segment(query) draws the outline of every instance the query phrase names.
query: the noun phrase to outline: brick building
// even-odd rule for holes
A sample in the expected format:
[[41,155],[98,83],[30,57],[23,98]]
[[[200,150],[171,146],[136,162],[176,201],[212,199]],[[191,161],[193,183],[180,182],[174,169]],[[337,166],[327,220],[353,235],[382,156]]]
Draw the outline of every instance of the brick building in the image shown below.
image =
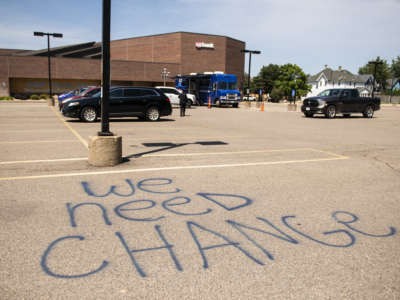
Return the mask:
[[[211,71],[221,71],[228,74],[236,74],[240,85],[244,70],[244,54],[240,51],[246,47],[244,42],[224,36],[182,32],[169,33],[111,41],[111,85],[121,85],[154,86],[162,84],[161,73],[165,67],[171,77],[181,74],[197,73]],[[91,85],[101,85],[101,43],[89,42],[85,43],[53,48],[50,48],[52,85],[54,93],[59,93],[76,88]],[[46,93],[48,92],[48,72],[47,49],[35,51],[8,49],[0,49],[0,96]],[[173,85],[173,79],[167,78],[168,85]]]

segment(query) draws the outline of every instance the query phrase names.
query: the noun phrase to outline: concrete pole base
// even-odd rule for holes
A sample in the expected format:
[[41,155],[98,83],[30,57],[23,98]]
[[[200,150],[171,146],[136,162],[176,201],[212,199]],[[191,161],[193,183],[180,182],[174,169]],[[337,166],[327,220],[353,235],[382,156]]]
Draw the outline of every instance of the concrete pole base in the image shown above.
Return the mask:
[[53,98],[48,98],[47,101],[48,106],[54,106],[55,104],[55,102]]
[[89,136],[89,154],[88,161],[90,165],[101,167],[114,166],[122,162],[122,136]]
[[288,104],[287,110],[290,111],[296,111],[297,109],[297,104]]

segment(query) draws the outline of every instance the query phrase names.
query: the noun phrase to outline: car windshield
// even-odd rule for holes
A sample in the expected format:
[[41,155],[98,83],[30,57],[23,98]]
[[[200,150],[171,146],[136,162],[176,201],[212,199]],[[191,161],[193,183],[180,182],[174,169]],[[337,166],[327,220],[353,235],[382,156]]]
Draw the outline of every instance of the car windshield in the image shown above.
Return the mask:
[[101,95],[101,88],[98,92],[91,96],[94,97],[100,97]]
[[234,82],[218,82],[217,84],[217,88],[219,89],[226,90],[237,90],[237,84]]
[[327,96],[337,96],[339,94],[339,90],[337,89],[328,89],[330,90],[326,90],[317,95],[322,97]]
[[99,92],[101,90],[98,88],[94,88],[96,89],[93,89],[89,91],[82,92],[81,95],[84,95],[86,97],[91,97]]
[[75,96],[77,96],[84,92],[86,89],[86,88],[82,89],[78,89],[74,91],[73,92]]

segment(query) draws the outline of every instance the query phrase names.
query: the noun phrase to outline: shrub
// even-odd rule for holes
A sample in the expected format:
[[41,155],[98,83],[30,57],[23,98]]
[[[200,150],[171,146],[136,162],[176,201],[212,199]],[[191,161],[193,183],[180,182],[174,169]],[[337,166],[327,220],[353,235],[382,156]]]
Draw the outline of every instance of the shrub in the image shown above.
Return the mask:
[[8,96],[2,96],[1,98],[0,96],[0,100],[12,100],[15,98]]
[[[393,89],[392,95],[395,96],[400,96],[400,90],[396,90],[398,89],[394,90]],[[389,95],[391,94],[391,90],[389,89],[385,90],[383,92],[384,95]]]
[[33,100],[39,100],[40,98],[38,95],[34,94],[30,96],[30,99]]
[[271,102],[278,102],[284,97],[284,93],[281,89],[277,88],[274,87],[271,92],[270,94]]
[[49,97],[49,95],[45,94],[40,94],[39,97],[41,99],[48,99]]

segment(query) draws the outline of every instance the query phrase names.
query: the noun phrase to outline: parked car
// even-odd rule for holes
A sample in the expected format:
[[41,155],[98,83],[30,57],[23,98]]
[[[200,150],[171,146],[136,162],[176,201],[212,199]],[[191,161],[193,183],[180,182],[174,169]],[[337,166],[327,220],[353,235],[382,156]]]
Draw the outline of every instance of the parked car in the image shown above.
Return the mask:
[[243,101],[256,101],[257,100],[256,97],[249,95],[250,96],[245,95],[247,96],[243,96]]
[[86,89],[88,88],[86,87],[84,88],[82,88],[76,89],[72,91],[70,91],[66,93],[64,93],[58,96],[58,99],[59,103],[64,100],[68,98],[76,96],[82,92]]
[[75,96],[68,98],[65,99],[60,102],[59,103],[59,109],[62,110],[63,105],[68,102],[72,100],[75,100],[81,98],[87,97],[91,97],[101,91],[101,87],[92,87],[90,88],[84,89],[81,93]]
[[[170,99],[159,89],[148,87],[110,87],[109,112],[109,117],[127,117],[132,116],[151,121],[157,121],[162,116],[167,116],[172,114],[172,109]],[[62,113],[65,117],[78,118],[83,121],[88,122],[95,122],[100,115],[101,109],[101,94],[100,92],[88,98],[80,98],[69,101],[63,105]]]
[[[183,92],[173,87],[161,86],[157,86],[156,88],[160,89],[164,94],[170,98],[171,102],[171,104],[178,105],[179,105],[179,95]],[[194,94],[187,93],[186,96],[187,94],[188,101],[186,106],[189,108],[194,104],[197,104],[196,98]]]
[[375,111],[380,109],[380,98],[360,97],[358,89],[329,89],[322,92],[317,96],[304,99],[301,109],[306,117],[313,117],[314,114],[323,114],[328,118],[334,118],[338,113],[343,114],[344,117],[348,117],[353,113],[362,113],[365,118],[372,118]]

